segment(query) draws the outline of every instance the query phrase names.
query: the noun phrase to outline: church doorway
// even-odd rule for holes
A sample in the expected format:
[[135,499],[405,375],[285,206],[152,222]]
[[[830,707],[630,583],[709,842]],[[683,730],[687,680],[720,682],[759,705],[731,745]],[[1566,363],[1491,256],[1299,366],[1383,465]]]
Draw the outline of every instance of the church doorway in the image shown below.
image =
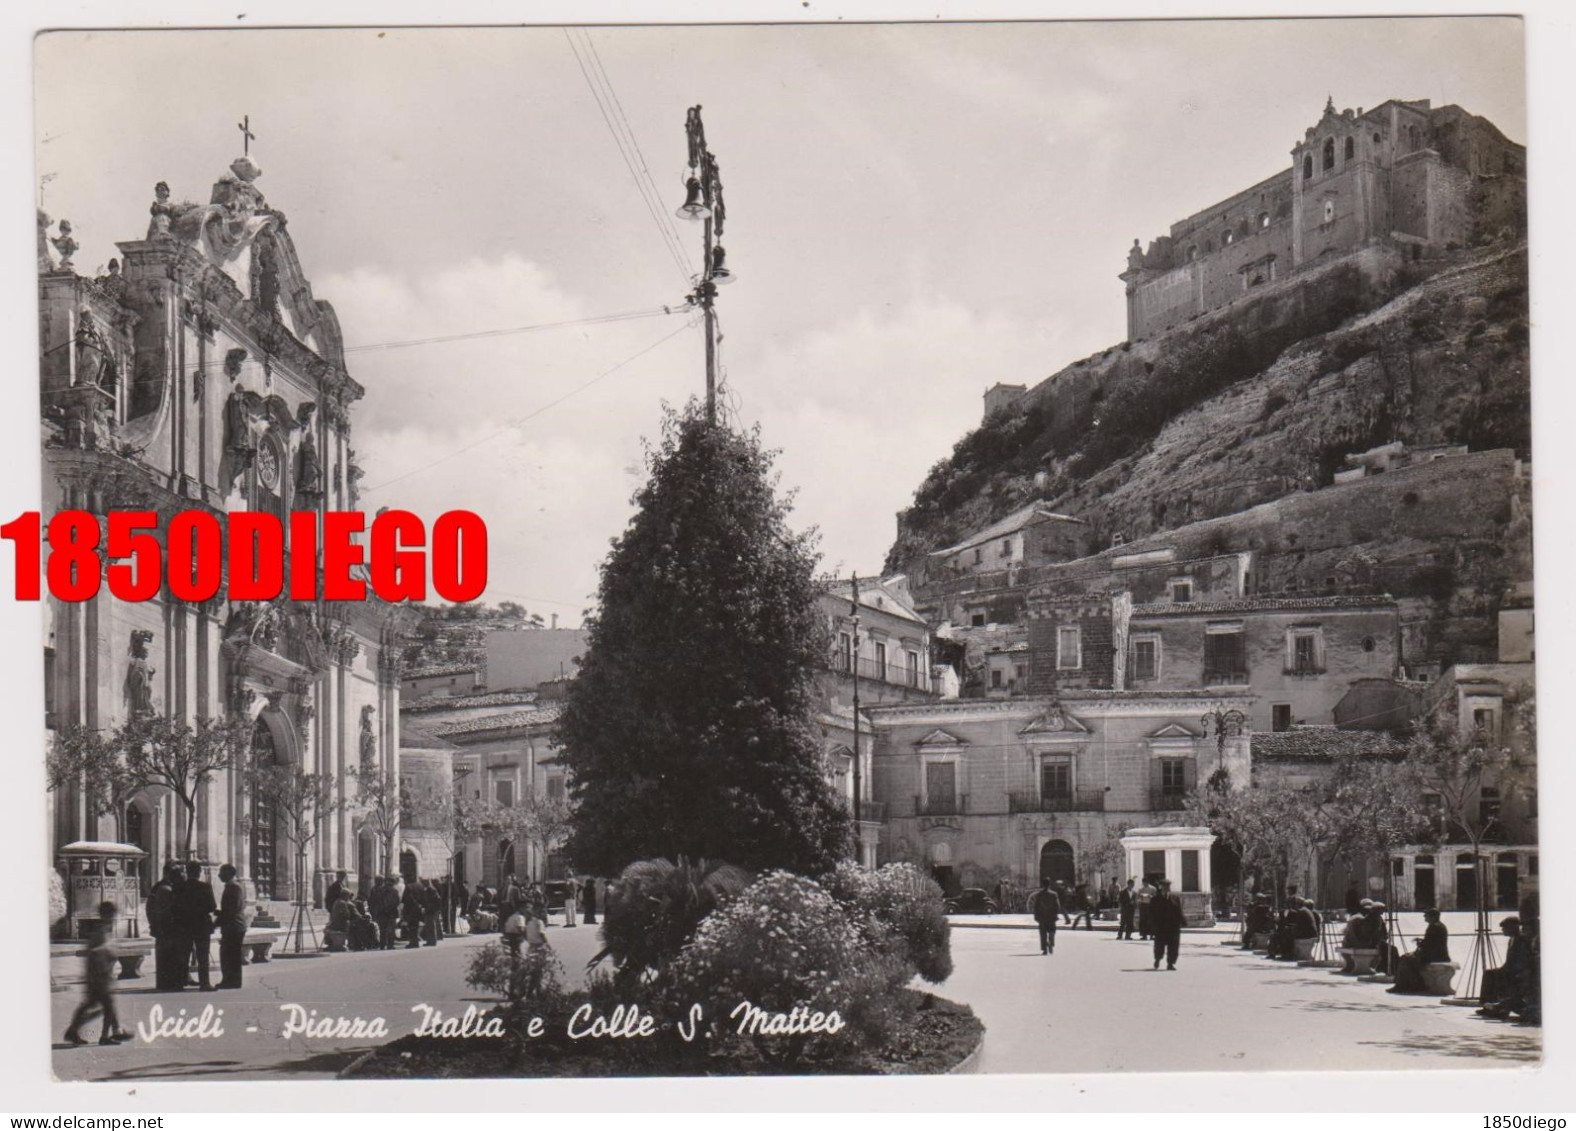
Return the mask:
[[[278,815],[270,802],[253,793],[250,832],[251,875],[258,900],[267,901],[284,897],[282,889],[285,877],[278,869],[277,851],[282,839],[278,836]],[[260,717],[255,724],[252,737],[251,756],[254,765],[264,767],[278,764],[280,760],[272,732]]]
[[1072,888],[1076,885],[1075,855],[1071,845],[1063,840],[1049,840],[1041,849],[1039,873],[1042,882],[1048,880],[1053,884],[1060,882]]
[[400,874],[407,884],[415,883],[419,878],[419,869],[417,857],[413,850],[406,848],[401,851],[399,862]]

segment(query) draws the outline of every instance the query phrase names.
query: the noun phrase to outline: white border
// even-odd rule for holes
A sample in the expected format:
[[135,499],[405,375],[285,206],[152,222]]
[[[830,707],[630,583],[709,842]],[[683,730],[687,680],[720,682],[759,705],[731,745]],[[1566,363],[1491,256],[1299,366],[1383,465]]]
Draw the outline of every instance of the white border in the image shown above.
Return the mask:
[[[1430,1127],[1481,1127],[1483,1113],[1547,1114],[1570,1109],[1571,1034],[1576,977],[1565,959],[1573,929],[1570,825],[1555,819],[1543,822],[1545,930],[1554,940],[1545,974],[1550,1003],[1544,1067],[1538,1071],[1436,1073],[1206,1074],[864,1079],[588,1080],[396,1084],[140,1082],[128,1086],[52,1084],[49,1074],[47,966],[37,923],[43,908],[43,793],[39,608],[0,598],[0,706],[7,725],[0,844],[12,878],[6,929],[0,933],[0,973],[10,991],[0,1039],[0,1104],[20,1114],[232,1112],[237,1125],[248,1115],[297,1111],[549,1111],[750,1110],[782,1113],[831,1109],[919,1111],[1055,1110],[1068,1113],[1172,1111],[1186,1127],[1216,1120],[1199,1113],[1363,1111],[1474,1113],[1469,1121],[1431,1122]],[[746,9],[751,20],[792,22],[876,20],[1527,14],[1531,199],[1538,601],[1542,633],[1543,812],[1557,816],[1573,798],[1563,735],[1571,734],[1568,680],[1576,670],[1570,577],[1571,483],[1571,284],[1571,75],[1576,57],[1569,0],[1526,0],[1520,5],[1464,0],[1292,3],[1287,0],[1067,3],[977,2],[766,0]],[[0,348],[6,363],[8,399],[0,413],[0,450],[8,453],[0,483],[0,521],[39,506],[31,92],[31,36],[46,27],[296,26],[366,24],[739,21],[746,10],[723,0],[664,1],[660,7],[608,2],[501,4],[475,0],[359,6],[322,0],[236,0],[225,6],[191,0],[87,0],[66,5],[16,0],[0,13],[0,298]],[[1143,1018],[1112,1018],[1112,1024],[1143,1024]]]

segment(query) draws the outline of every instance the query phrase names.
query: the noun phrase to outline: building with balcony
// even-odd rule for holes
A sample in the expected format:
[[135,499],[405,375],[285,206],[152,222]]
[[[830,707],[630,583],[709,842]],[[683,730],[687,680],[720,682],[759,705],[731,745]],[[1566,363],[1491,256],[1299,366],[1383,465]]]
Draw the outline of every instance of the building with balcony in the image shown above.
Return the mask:
[[[1244,784],[1248,779],[1248,737],[1237,721],[1245,717],[1250,697],[1241,692],[1124,692],[1105,689],[1071,689],[1055,697],[898,703],[869,709],[874,728],[874,798],[886,804],[880,859],[909,861],[925,867],[949,892],[968,886],[990,887],[1004,878],[1020,886],[1035,886],[1042,876],[1071,883],[1126,878],[1119,838],[1129,829],[1179,823],[1188,791],[1222,767]],[[1230,860],[1215,860],[1214,874],[1229,879],[1234,873]]]

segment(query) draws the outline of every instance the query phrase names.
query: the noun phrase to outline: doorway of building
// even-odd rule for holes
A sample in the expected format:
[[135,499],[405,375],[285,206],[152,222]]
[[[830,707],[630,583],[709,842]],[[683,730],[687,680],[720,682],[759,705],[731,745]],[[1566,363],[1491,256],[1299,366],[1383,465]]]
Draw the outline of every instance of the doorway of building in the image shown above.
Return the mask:
[[932,876],[941,888],[944,895],[951,897],[956,895],[960,891],[954,868],[950,865],[932,865]]
[[1458,910],[1476,910],[1478,906],[1478,870],[1476,860],[1471,857],[1459,857],[1457,861],[1456,874],[1456,898],[1455,905]]
[[[277,815],[272,804],[255,792],[252,797],[252,810],[250,828],[250,854],[251,876],[259,901],[267,901],[283,897],[283,893],[275,889],[282,877],[277,874],[276,852],[279,841],[277,826]],[[254,726],[251,747],[252,764],[259,767],[273,766],[279,762],[278,752],[271,731],[260,717]]]
[[401,851],[399,859],[400,873],[407,884],[414,883],[419,877],[417,857],[413,851],[407,848]]
[[1039,874],[1042,882],[1048,880],[1053,884],[1060,882],[1072,888],[1076,885],[1075,855],[1072,847],[1066,840],[1049,840],[1041,849]]
[[1499,855],[1496,864],[1496,885],[1497,905],[1499,909],[1514,910],[1519,907],[1519,880],[1518,857],[1513,853],[1504,853]]
[[1435,907],[1436,893],[1434,858],[1430,855],[1419,855],[1414,866],[1413,900],[1414,908],[1419,910]]

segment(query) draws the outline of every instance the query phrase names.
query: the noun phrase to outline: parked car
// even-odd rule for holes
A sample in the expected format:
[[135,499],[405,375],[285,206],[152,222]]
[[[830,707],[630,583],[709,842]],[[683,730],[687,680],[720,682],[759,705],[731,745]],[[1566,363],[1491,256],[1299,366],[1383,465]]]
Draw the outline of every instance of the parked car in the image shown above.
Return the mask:
[[976,888],[965,888],[958,895],[945,901],[945,909],[948,914],[995,914],[998,909],[996,902],[990,898],[984,889]]

